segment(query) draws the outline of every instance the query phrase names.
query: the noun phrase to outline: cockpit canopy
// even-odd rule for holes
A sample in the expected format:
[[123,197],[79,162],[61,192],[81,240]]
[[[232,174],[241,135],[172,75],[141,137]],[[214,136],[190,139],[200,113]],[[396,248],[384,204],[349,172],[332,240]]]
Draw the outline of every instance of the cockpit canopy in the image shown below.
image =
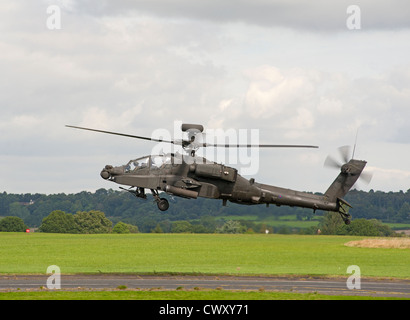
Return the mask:
[[190,164],[197,163],[195,164],[214,163],[202,157],[192,157],[180,154],[168,153],[170,154],[156,155],[152,155],[146,156],[131,160],[124,166],[124,172],[129,173],[144,169],[153,170],[157,169],[162,168],[168,165],[176,165],[185,163]]
[[125,166],[125,173],[127,173],[143,169],[149,169],[147,170],[157,169],[167,164],[172,164],[172,157],[169,153],[168,155],[151,155],[142,157],[132,160],[129,161]]

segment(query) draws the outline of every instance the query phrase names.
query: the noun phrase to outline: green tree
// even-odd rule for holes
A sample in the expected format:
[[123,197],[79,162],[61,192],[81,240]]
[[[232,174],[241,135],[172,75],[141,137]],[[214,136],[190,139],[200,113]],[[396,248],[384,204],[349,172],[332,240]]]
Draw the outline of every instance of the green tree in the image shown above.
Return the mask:
[[232,234],[243,233],[247,230],[243,230],[246,229],[241,225],[239,221],[233,220],[229,220],[225,222],[225,224],[221,227],[216,229],[216,232],[219,233],[227,233]]
[[190,222],[186,221],[177,221],[173,223],[172,222],[171,232],[174,233],[191,233],[192,231],[192,226]]
[[164,232],[159,223],[158,222],[155,228],[151,230],[151,233],[162,233]]
[[289,226],[283,225],[281,226],[279,226],[277,232],[279,234],[291,234],[291,230]]
[[104,213],[100,211],[93,210],[86,212],[78,212],[73,216],[76,228],[79,233],[94,234],[103,233],[107,233],[111,232],[112,224],[110,220],[106,218]]
[[9,207],[9,215],[12,216],[20,217],[22,219],[29,217],[30,213],[26,206],[23,205],[18,202],[13,202],[15,203],[11,203]]
[[113,227],[112,232],[113,233],[123,234],[130,233],[129,228],[128,230],[127,224],[121,221],[120,221]]
[[21,218],[13,216],[14,217],[6,217],[0,220],[0,232],[23,232],[28,228],[24,223],[24,222]]
[[130,233],[138,233],[138,227],[133,225],[124,223],[125,222],[120,221],[113,227],[112,232],[115,233],[123,234]]
[[344,223],[339,213],[333,212],[326,212],[323,217],[319,225],[319,227],[321,234],[329,235],[336,234],[338,228],[344,225]]
[[339,228],[336,233],[340,235],[349,235],[370,236],[390,236],[394,233],[388,225],[383,225],[379,220],[373,219],[368,220],[363,218],[361,219],[356,219],[352,221],[349,225],[344,225]]
[[63,211],[59,210],[54,210],[56,211],[51,212],[48,216],[44,218],[41,225],[39,229],[41,232],[52,233],[77,233],[77,230],[74,219],[72,214],[68,214]]
[[410,203],[408,202],[404,202],[400,209],[399,208],[398,214],[398,218],[399,222],[403,222],[409,220],[410,216]]
[[213,233],[217,227],[217,222],[214,217],[207,215],[209,216],[202,216],[200,220],[200,224],[204,226],[207,230],[208,233]]

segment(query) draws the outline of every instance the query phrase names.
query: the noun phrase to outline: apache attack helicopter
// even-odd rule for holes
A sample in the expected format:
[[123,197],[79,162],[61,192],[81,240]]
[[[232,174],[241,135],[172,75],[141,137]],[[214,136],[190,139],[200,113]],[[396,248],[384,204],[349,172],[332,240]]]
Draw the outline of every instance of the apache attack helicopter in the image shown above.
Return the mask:
[[169,207],[168,199],[160,197],[160,191],[176,196],[194,199],[201,197],[215,199],[222,199],[222,203],[225,207],[228,200],[234,203],[250,205],[261,204],[268,206],[272,204],[279,206],[284,205],[320,210],[338,212],[346,224],[350,223],[350,215],[347,209],[353,207],[347,202],[343,198],[359,178],[367,162],[361,160],[349,159],[350,149],[346,146],[339,149],[345,163],[341,164],[329,157],[325,160],[325,165],[339,168],[340,172],[334,181],[323,195],[312,194],[255,182],[253,178],[247,179],[238,174],[237,169],[196,156],[196,151],[201,147],[230,147],[241,148],[262,147],[317,148],[317,146],[303,145],[231,144],[212,144],[201,142],[198,138],[202,133],[204,129],[202,125],[192,124],[182,124],[181,130],[187,133],[188,138],[179,140],[165,140],[68,125],[66,127],[153,141],[170,143],[176,145],[181,145],[187,154],[172,153],[160,155],[150,155],[131,160],[127,164],[120,166],[105,165],[100,174],[103,179],[130,187],[129,189],[121,188],[140,198],[146,199],[145,188],[150,190],[160,211],[166,211]]

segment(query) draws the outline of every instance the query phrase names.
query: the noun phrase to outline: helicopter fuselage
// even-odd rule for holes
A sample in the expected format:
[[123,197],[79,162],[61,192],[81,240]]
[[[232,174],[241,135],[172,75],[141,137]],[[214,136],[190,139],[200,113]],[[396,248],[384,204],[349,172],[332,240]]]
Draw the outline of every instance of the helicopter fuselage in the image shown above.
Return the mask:
[[181,124],[181,130],[189,137],[175,140],[133,135],[103,130],[66,125],[72,128],[163,143],[168,143],[181,146],[188,155],[172,154],[157,156],[152,155],[129,161],[126,165],[114,167],[108,164],[101,172],[102,178],[119,184],[129,186],[129,189],[121,188],[140,198],[146,199],[145,189],[149,189],[154,197],[160,210],[165,212],[169,207],[168,199],[160,197],[160,191],[184,198],[195,198],[200,197],[216,199],[222,199],[222,203],[226,206],[227,201],[248,205],[257,204],[269,204],[294,206],[319,210],[339,212],[346,224],[350,223],[350,215],[347,207],[352,207],[343,198],[353,186],[362,173],[367,161],[353,159],[354,151],[350,160],[348,158],[349,148],[344,147],[338,148],[345,163],[341,164],[331,158],[326,159],[325,164],[341,169],[339,174],[323,195],[297,191],[255,182],[253,178],[248,180],[238,174],[237,169],[194,156],[199,147],[248,148],[317,148],[317,146],[308,145],[246,144],[241,143],[233,144],[219,144],[204,142],[200,137],[204,129],[202,125],[192,124]]
[[127,165],[116,167],[107,165],[101,172],[102,177],[118,184],[137,188],[136,191],[129,191],[140,197],[145,197],[145,189],[150,189],[156,199],[160,202],[159,191],[185,198],[194,198],[201,197],[223,200],[223,206],[228,201],[236,203],[252,205],[257,204],[274,204],[278,206],[284,205],[331,211],[338,211],[341,204],[336,201],[330,201],[325,195],[319,195],[282,188],[255,182],[254,179],[247,179],[238,174],[237,169],[225,165],[212,162],[200,157],[191,157],[183,159],[172,154],[158,156],[148,156],[129,161]]

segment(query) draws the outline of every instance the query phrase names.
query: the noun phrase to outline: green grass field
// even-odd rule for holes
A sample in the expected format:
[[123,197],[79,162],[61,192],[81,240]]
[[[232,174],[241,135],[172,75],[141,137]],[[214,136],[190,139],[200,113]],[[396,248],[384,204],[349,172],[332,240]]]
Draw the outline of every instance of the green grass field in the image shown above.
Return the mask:
[[284,275],[288,274],[346,276],[348,265],[356,265],[360,267],[362,277],[410,278],[410,249],[393,249],[348,247],[343,244],[349,241],[362,239],[365,237],[331,236],[321,236],[246,234],[235,235],[219,234],[135,234],[119,235],[113,234],[87,235],[4,233],[0,233],[0,274],[45,274],[48,266],[57,264],[63,274],[89,273],[186,273],[252,275]]

